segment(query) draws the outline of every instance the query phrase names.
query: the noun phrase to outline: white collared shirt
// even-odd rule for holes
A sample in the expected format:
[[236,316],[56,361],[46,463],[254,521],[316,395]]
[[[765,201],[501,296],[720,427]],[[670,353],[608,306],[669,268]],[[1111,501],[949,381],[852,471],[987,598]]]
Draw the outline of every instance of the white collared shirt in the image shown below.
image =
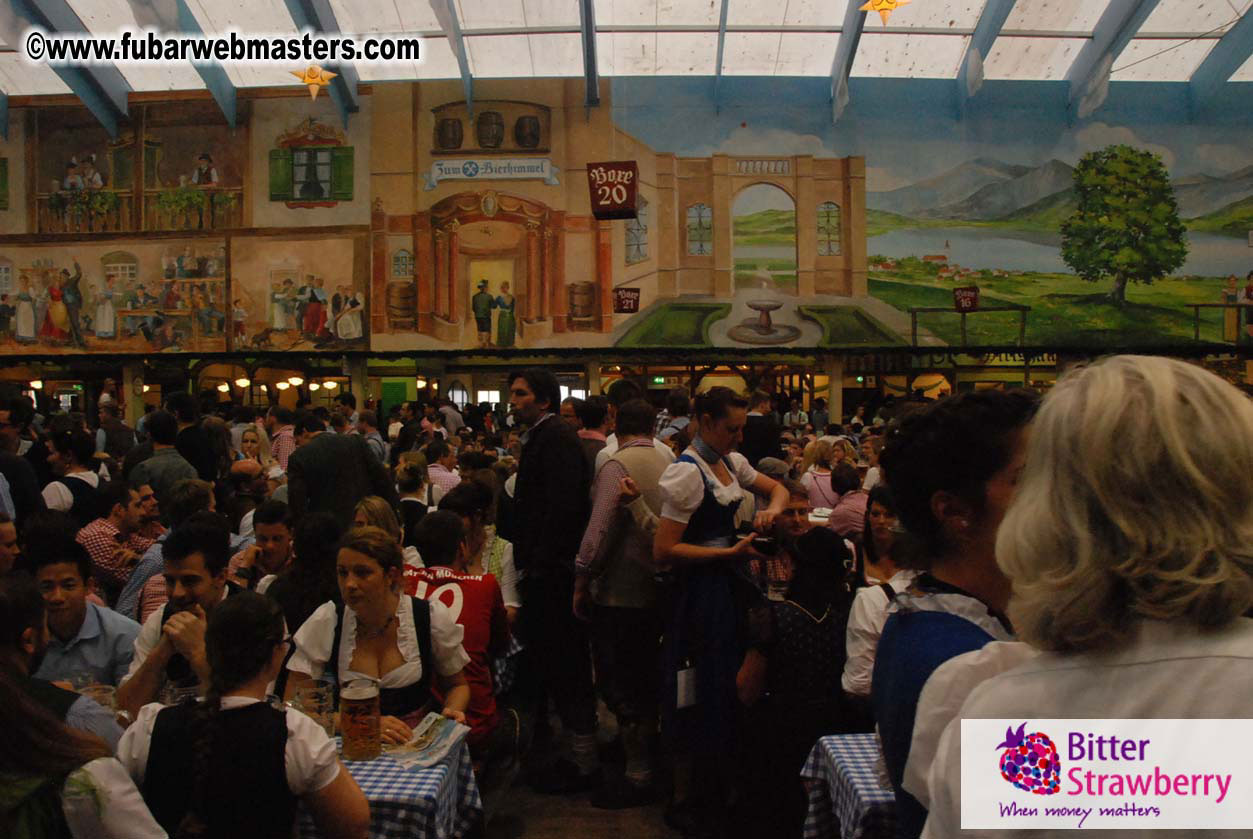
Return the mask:
[[[294,796],[300,797],[323,789],[336,779],[340,771],[336,744],[312,718],[290,707],[286,711],[287,737],[285,747],[285,773],[288,786]],[[117,757],[137,786],[143,784],[156,717],[165,707],[158,703],[151,703],[142,707],[135,721],[127,730],[118,745]],[[227,696],[221,699],[221,710],[228,710],[245,707],[261,701],[250,697]]]

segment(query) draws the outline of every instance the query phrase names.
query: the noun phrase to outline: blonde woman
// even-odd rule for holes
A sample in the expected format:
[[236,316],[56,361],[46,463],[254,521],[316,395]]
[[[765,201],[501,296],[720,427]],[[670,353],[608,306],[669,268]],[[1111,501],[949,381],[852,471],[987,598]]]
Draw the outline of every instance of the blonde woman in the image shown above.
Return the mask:
[[[1019,637],[1041,654],[977,685],[961,707],[959,718],[1222,719],[1248,717],[1248,688],[1253,682],[1253,622],[1246,617],[1253,599],[1253,402],[1220,378],[1191,363],[1158,357],[1115,356],[1069,374],[1050,392],[1034,422],[1016,497],[1006,514],[996,541],[997,560],[1014,587],[1008,610]],[[960,835],[960,721],[955,719],[945,730],[929,772],[931,807],[926,836],[945,837]],[[1247,835],[1247,831],[1213,830],[1207,836]],[[1009,831],[988,831],[980,836],[1009,836]],[[1123,833],[1096,831],[1114,838]]]
[[356,504],[353,527],[371,527],[378,528],[393,536],[402,548],[404,563],[407,567],[422,568],[424,564],[416,548],[404,545],[404,533],[394,510],[386,500],[378,496],[367,496]]
[[809,463],[801,473],[800,482],[807,489],[810,507],[831,509],[835,507],[839,500],[839,493],[832,488],[831,472],[834,448],[830,441],[819,440],[806,446],[805,460]]
[[241,460],[252,460],[261,464],[264,472],[268,472],[269,468],[276,464],[272,454],[270,439],[264,429],[255,423],[250,425],[242,432],[239,455]]

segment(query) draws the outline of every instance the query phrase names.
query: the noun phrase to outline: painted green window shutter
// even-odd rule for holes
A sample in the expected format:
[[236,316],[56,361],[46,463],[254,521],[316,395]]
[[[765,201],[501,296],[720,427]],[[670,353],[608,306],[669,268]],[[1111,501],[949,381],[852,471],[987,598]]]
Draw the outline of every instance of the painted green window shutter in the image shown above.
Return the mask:
[[0,210],[9,210],[9,205],[8,163],[8,158],[0,158]]
[[276,148],[269,151],[269,189],[271,201],[290,201],[293,197],[293,158],[291,148]]
[[331,151],[331,198],[337,201],[351,201],[353,197],[354,153],[353,147],[334,147]]

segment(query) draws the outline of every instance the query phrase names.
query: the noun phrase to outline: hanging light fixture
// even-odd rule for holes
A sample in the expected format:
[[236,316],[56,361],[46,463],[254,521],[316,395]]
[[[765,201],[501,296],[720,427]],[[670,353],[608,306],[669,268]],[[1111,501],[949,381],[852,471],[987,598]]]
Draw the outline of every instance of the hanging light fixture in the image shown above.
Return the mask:
[[262,392],[268,392],[268,386],[264,383],[260,385],[260,388]]
[[236,379],[234,383],[237,387],[241,388],[248,388],[251,384],[250,380],[246,377],[241,377]]
[[142,393],[146,393],[150,392],[152,386],[145,384],[143,385],[142,386]]
[[420,390],[426,388],[428,384],[427,380],[424,375],[419,374],[417,377],[415,382],[416,388]]
[[30,388],[34,390],[41,390],[43,387],[43,381],[38,379],[30,381]]
[[321,385],[316,382],[311,382],[308,387],[310,391],[316,391],[320,389]]
[[217,386],[217,391],[224,393],[228,393],[231,387],[225,381]]
[[304,379],[299,376],[291,376],[287,381],[288,384],[295,387],[299,387],[304,384]]
[[333,390],[338,387],[338,383],[334,380],[330,380],[324,382],[322,386],[329,390]]
[[287,382],[281,381],[276,384],[276,386],[280,391],[284,391],[290,388],[292,386]]

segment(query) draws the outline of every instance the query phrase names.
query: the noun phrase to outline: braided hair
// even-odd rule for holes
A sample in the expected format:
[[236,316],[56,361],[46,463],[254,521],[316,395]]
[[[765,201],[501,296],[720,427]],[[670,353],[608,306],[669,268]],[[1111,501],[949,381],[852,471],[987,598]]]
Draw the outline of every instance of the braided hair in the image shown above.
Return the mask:
[[205,697],[196,710],[196,718],[193,725],[195,756],[191,805],[176,830],[175,839],[201,839],[210,833],[202,814],[206,811],[204,795],[211,763],[212,745],[218,736],[222,696],[238,688],[261,674],[271,659],[275,645],[283,642],[285,635],[284,615],[278,603],[268,597],[245,591],[223,601],[215,607],[209,619],[205,637],[206,658],[211,671]]

